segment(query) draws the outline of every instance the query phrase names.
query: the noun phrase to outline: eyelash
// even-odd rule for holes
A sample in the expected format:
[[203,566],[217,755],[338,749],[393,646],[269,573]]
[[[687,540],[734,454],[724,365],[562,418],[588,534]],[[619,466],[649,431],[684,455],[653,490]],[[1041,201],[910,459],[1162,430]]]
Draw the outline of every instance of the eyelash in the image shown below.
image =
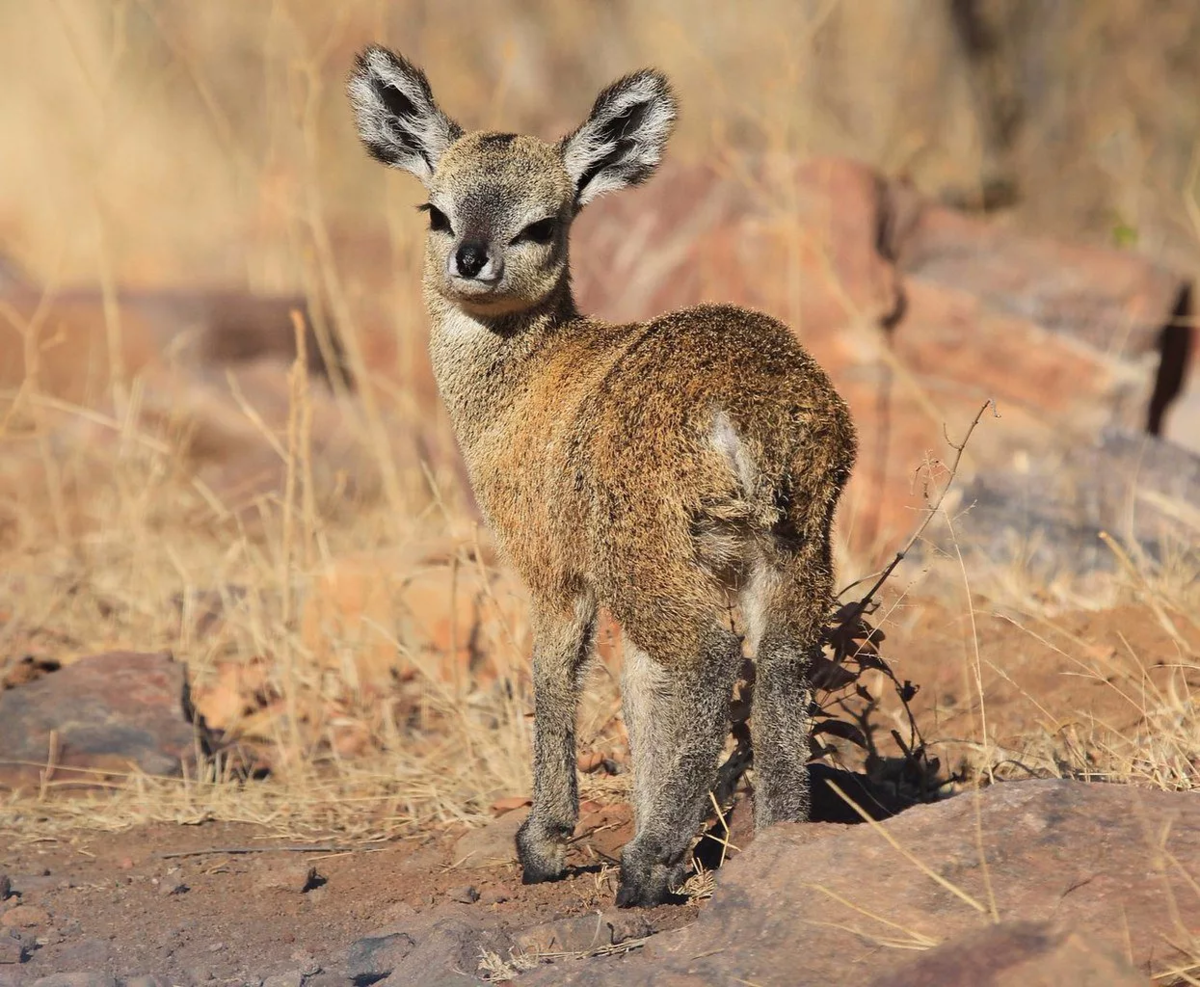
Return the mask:
[[436,232],[453,232],[447,216],[442,212],[430,203],[426,203],[418,208],[428,213],[429,217],[430,230]]
[[544,245],[550,243],[554,237],[556,226],[555,217],[549,217],[542,220],[529,224],[510,242],[514,245],[523,242],[531,242]]

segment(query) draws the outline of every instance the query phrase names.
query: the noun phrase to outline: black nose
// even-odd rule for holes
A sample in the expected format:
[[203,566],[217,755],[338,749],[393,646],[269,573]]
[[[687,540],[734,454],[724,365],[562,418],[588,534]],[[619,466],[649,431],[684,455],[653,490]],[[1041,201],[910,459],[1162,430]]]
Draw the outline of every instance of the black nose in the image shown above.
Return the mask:
[[460,245],[456,253],[456,265],[460,276],[474,279],[487,263],[487,244],[483,241],[473,240],[466,241]]

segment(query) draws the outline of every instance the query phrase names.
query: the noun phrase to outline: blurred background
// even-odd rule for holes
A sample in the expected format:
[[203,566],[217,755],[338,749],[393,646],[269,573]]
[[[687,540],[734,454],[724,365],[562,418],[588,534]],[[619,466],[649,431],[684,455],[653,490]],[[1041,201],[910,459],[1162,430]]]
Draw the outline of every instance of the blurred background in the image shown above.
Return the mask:
[[[202,322],[208,349],[247,357],[275,345],[257,336],[289,335],[286,300],[273,310],[224,298],[216,315],[211,300],[140,298],[135,292],[166,289],[302,298],[327,358],[336,335],[363,384],[382,390],[367,403],[437,415],[424,357],[424,318],[416,289],[423,230],[409,209],[423,198],[418,182],[373,165],[356,141],[343,86],[355,50],[371,40],[389,44],[426,66],[438,98],[467,128],[521,128],[552,139],[576,124],[606,81],[645,63],[662,67],[678,86],[683,108],[666,178],[629,197],[602,201],[584,217],[574,262],[583,303],[604,317],[643,317],[659,302],[748,301],[796,323],[803,287],[786,263],[748,274],[749,287],[724,283],[700,269],[720,251],[735,250],[733,227],[752,210],[762,225],[801,224],[794,185],[763,179],[759,162],[845,156],[948,206],[990,213],[994,226],[1132,253],[1187,279],[1200,267],[1198,118],[1200,15],[1188,0],[1038,3],[1034,0],[886,0],[866,6],[828,0],[701,8],[672,0],[562,5],[513,0],[489,4],[358,1],[332,5],[289,0],[193,4],[156,0],[54,0],[36,5],[0,3],[0,57],[6,74],[0,190],[0,255],[8,258],[8,279],[54,290],[66,345],[36,344],[42,385],[91,402],[173,345]],[[0,382],[15,388],[29,372],[29,346],[7,333]],[[729,232],[703,243],[691,205],[726,198],[734,187],[744,198],[706,221]],[[667,298],[657,288],[687,274],[694,283]],[[603,280],[620,263],[640,287]],[[382,472],[394,499],[402,483],[390,464]],[[669,198],[679,182],[690,190],[683,202]],[[854,209],[829,196],[831,214]]]
[[[1039,3],[1035,0],[886,0],[868,5],[809,0],[711,8],[670,0],[562,5],[519,0],[492,3],[351,1],[334,5],[288,0],[192,4],[155,0],[52,0],[34,5],[12,0],[0,6],[0,47],[5,73],[2,231],[6,250],[42,278],[95,282],[101,269],[125,283],[146,285],[182,280],[276,290],[299,288],[317,222],[333,237],[375,237],[391,244],[392,255],[376,262],[399,281],[419,226],[400,208],[420,199],[416,184],[373,169],[356,144],[342,86],[354,51],[369,41],[388,43],[426,66],[440,101],[467,127],[512,127],[551,137],[576,124],[600,86],[636,66],[653,63],[668,72],[680,90],[684,112],[671,155],[690,160],[710,158],[721,149],[850,155],[955,201],[1012,207],[1015,221],[1040,232],[1104,243],[1136,237],[1138,250],[1195,268],[1197,235],[1182,199],[1195,172],[1200,15],[1188,0]],[[356,258],[338,272],[353,284],[361,262]]]

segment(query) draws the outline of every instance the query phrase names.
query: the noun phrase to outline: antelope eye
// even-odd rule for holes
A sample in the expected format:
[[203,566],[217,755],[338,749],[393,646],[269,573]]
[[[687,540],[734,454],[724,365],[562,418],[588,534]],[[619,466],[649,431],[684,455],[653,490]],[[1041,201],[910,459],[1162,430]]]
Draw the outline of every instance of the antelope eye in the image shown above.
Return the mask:
[[527,225],[510,243],[514,244],[525,242],[530,242],[544,245],[549,243],[553,240],[557,225],[556,217],[549,217]]
[[426,203],[419,208],[428,213],[429,218],[430,230],[434,232],[452,232],[451,226],[448,217],[440,210],[430,203]]

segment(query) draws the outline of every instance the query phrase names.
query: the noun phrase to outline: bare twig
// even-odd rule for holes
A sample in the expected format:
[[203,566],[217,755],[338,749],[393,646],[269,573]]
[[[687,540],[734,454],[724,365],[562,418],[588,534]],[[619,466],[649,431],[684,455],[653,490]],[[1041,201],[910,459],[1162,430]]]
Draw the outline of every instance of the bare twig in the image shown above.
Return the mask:
[[[880,657],[877,646],[885,637],[864,618],[874,603],[874,597],[923,534],[934,515],[939,512],[958,471],[965,448],[989,406],[996,412],[993,400],[984,401],[959,444],[952,441],[942,426],[954,454],[945,483],[906,544],[882,570],[847,586],[838,595],[874,577],[870,590],[855,602],[844,604],[833,614],[812,657],[810,672],[814,686],[829,695],[820,709],[814,711],[817,721],[811,733],[818,753],[828,752],[821,740],[825,735],[846,740],[865,750],[868,766],[886,763],[874,744],[871,718],[880,705],[860,680],[867,670],[879,671],[894,688],[908,722],[908,742],[894,729],[890,734],[903,755],[904,774],[892,778],[898,797],[902,787],[915,788],[914,797],[926,801],[937,786],[940,764],[928,752],[910,704],[919,687],[897,677],[889,664]],[[737,698],[731,703],[730,716],[736,748],[719,770],[713,796],[720,818],[723,807],[731,805],[739,781],[754,759],[748,720],[751,714],[754,680],[753,663],[746,662],[739,677]],[[832,708],[839,705],[850,720],[835,717]],[[847,700],[864,700],[866,705],[856,709]]]
[[954,459],[950,465],[946,482],[931,507],[927,509],[924,517],[904,546],[882,570],[872,587],[857,603],[847,617],[846,622],[851,624],[867,610],[876,594],[890,577],[895,568],[902,562],[922,535],[932,519],[938,512],[957,474],[963,453],[973,433],[989,406],[992,407],[994,416],[999,417],[994,400],[990,398],[983,403],[967,430],[961,443],[955,444],[946,434],[947,442],[955,451]]
[[304,853],[343,853],[374,849],[369,846],[306,845],[290,845],[286,846],[245,846],[208,848],[183,851],[160,852],[153,855],[159,859],[171,859],[210,855],[242,855],[271,852]]

